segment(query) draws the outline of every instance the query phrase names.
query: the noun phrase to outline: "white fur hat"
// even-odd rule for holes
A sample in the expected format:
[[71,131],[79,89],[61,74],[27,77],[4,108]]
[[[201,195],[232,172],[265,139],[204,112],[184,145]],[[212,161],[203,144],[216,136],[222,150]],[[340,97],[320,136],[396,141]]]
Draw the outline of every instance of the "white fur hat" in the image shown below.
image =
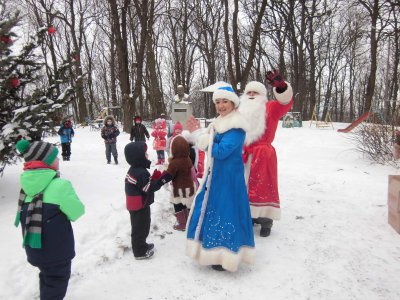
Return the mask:
[[254,81],[250,81],[246,86],[244,92],[244,94],[246,94],[251,91],[256,92],[261,95],[266,96],[267,92],[265,85],[260,82]]
[[233,102],[235,105],[235,107],[238,107],[240,102],[239,98],[236,94],[231,86],[222,86],[224,87],[219,87],[213,94],[213,101],[215,104],[216,99],[226,99]]

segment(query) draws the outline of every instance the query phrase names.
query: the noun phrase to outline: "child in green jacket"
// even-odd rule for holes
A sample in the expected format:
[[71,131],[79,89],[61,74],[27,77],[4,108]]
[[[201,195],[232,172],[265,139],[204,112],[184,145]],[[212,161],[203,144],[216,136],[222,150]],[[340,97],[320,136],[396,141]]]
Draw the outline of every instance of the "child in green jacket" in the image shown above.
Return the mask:
[[75,255],[73,230],[70,221],[75,221],[84,214],[84,206],[76,194],[72,184],[67,180],[59,178],[58,173],[59,166],[58,149],[52,144],[40,141],[30,142],[26,140],[20,140],[16,145],[17,150],[23,155],[25,161],[24,166],[24,172],[20,175],[21,188],[15,225],[22,224],[23,246],[26,252],[28,262],[32,265],[39,268],[40,290],[40,299],[63,299],[66,293],[71,272],[71,262]]

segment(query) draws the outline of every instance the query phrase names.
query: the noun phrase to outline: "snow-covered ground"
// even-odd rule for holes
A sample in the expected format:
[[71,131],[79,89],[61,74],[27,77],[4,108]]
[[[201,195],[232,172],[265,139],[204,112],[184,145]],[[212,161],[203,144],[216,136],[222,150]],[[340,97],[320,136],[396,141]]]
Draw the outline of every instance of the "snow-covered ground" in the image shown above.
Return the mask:
[[[78,128],[72,146],[72,161],[60,163],[61,177],[70,179],[86,207],[86,214],[73,225],[75,234],[77,255],[72,264],[73,271],[66,299],[76,300],[97,299],[343,299],[400,299],[400,236],[387,223],[387,175],[400,173],[392,167],[371,164],[356,153],[347,135],[336,131],[348,124],[335,124],[335,129],[317,129],[306,121],[303,128],[285,129],[279,127],[274,144],[278,152],[279,184],[282,208],[282,220],[275,222],[270,238],[259,238],[259,227],[255,227],[256,262],[253,266],[241,265],[237,273],[215,272],[208,267],[200,266],[184,255],[185,233],[172,230],[174,219],[172,205],[168,202],[169,194],[165,187],[156,193],[156,201],[152,206],[152,228],[148,241],[155,243],[156,252],[151,260],[135,261],[130,248],[130,226],[129,215],[125,208],[124,179],[128,167],[123,154],[124,145],[129,141],[129,134],[122,133],[118,138],[119,165],[106,165],[103,142],[98,131],[91,131],[87,128]],[[19,190],[18,178],[23,166],[20,164],[6,168],[4,176],[0,180],[0,299],[38,299],[38,270],[28,264],[22,247],[20,229],[13,226]],[[155,162],[156,152],[150,149],[150,157]],[[55,143],[59,138],[53,137],[47,140]]]

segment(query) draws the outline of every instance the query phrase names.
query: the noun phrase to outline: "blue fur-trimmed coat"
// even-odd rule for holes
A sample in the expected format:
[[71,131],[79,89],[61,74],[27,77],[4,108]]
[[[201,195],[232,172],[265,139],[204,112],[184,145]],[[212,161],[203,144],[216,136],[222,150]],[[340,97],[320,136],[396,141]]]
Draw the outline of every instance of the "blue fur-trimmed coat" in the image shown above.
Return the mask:
[[207,132],[195,132],[194,136],[200,149],[207,149],[208,153],[204,179],[194,202],[187,228],[187,243],[186,254],[203,265],[220,265],[230,271],[236,271],[240,262],[252,263],[254,256],[254,234],[244,176],[244,167],[242,159],[242,148],[245,138],[246,122],[239,112],[234,111],[224,117],[218,117],[210,126]]

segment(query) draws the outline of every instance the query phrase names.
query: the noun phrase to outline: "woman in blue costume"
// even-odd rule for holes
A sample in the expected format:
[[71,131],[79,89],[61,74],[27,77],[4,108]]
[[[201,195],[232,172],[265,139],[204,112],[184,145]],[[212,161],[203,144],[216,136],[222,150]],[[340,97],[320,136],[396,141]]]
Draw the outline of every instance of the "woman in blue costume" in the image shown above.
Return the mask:
[[253,263],[254,257],[254,236],[250,211],[244,176],[244,167],[242,159],[242,148],[245,138],[246,122],[240,113],[235,110],[239,104],[239,99],[230,86],[218,88],[212,96],[219,116],[207,129],[201,129],[197,120],[190,116],[187,122],[187,126],[200,150],[207,150],[207,164],[205,174],[208,174],[203,181],[193,204],[187,227],[187,241],[186,254],[202,265],[210,265],[216,270],[227,270],[232,272],[236,271],[240,262]]

